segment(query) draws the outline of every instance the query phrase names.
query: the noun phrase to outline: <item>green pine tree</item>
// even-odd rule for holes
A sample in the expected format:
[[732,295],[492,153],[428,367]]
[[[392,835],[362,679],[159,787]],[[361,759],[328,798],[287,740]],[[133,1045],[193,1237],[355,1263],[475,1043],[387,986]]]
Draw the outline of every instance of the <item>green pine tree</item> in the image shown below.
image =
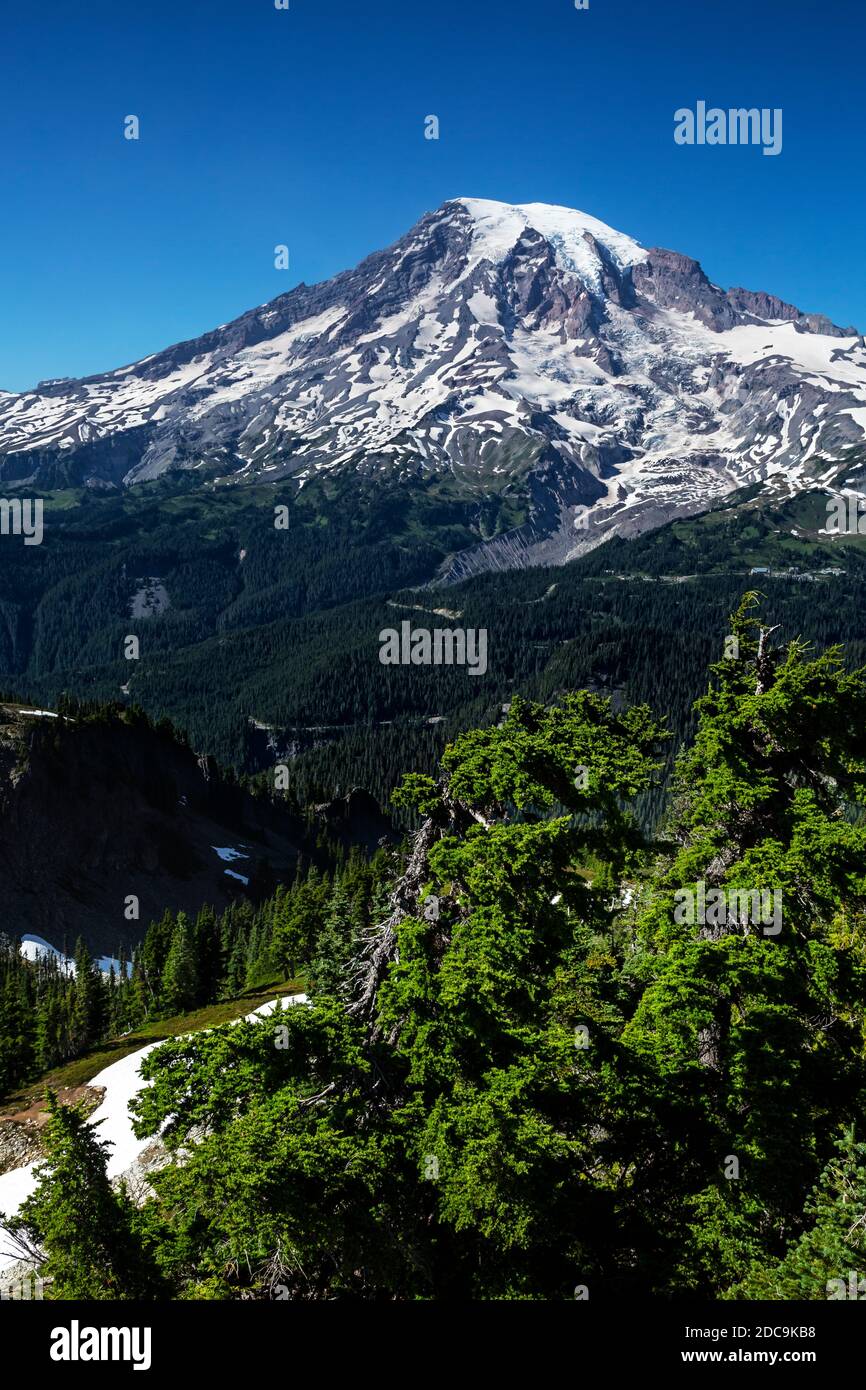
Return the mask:
[[177,917],[162,977],[161,988],[161,1000],[163,1009],[169,1014],[182,1013],[195,1007],[200,990],[195,930],[185,913],[181,912]]
[[22,1235],[45,1252],[40,1274],[45,1278],[51,1299],[131,1300],[156,1297],[161,1286],[153,1261],[137,1228],[137,1214],[124,1189],[115,1191],[105,1174],[109,1146],[101,1141],[79,1108],[61,1106],[50,1092],[48,1096],[49,1119],[43,1131],[45,1159],[37,1166],[38,1188],[23,1204],[18,1217],[3,1223],[11,1233]]

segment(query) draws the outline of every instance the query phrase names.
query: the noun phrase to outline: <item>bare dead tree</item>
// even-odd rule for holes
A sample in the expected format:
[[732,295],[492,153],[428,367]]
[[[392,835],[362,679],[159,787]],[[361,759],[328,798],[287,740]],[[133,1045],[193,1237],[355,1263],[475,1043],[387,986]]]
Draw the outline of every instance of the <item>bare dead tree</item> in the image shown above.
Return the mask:
[[366,929],[360,952],[350,968],[352,1001],[349,1006],[349,1012],[358,1017],[370,1019],[374,1009],[377,992],[390,963],[397,958],[397,944],[396,929],[402,920],[411,915],[417,905],[421,890],[426,879],[429,851],[441,832],[434,816],[427,817],[414,836],[412,852],[406,867],[389,896],[389,910],[388,917]]
[[371,1037],[379,1036],[373,1017],[378,990],[391,963],[398,959],[397,928],[406,917],[418,915],[421,892],[429,876],[429,853],[437,840],[475,824],[489,830],[495,825],[502,808],[488,809],[486,814],[456,798],[450,792],[447,781],[442,780],[437,785],[440,801],[434,812],[427,816],[413,838],[412,850],[406,867],[390,895],[388,916],[365,931],[361,949],[349,969],[349,1013],[371,1022]]
[[22,1221],[15,1217],[0,1221],[0,1255],[15,1261],[25,1262],[29,1265],[39,1267],[44,1263],[46,1256],[45,1250]]
[[772,683],[772,678],[774,667],[772,656],[769,652],[767,646],[770,637],[781,625],[777,624],[768,628],[760,627],[755,664],[757,678],[755,695],[763,695]]

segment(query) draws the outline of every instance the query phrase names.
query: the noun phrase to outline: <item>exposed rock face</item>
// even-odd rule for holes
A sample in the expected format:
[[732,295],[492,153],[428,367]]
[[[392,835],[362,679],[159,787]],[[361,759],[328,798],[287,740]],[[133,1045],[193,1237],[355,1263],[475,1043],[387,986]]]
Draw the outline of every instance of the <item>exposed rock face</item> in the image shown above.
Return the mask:
[[839,328],[823,315],[802,313],[799,309],[769,294],[736,288],[725,292],[710,282],[697,261],[673,251],[656,248],[649,251],[645,260],[634,266],[633,281],[638,297],[638,307],[653,305],[694,314],[697,319],[717,333],[740,325],[760,322],[793,322],[800,331],[841,338],[858,336],[855,328]]
[[391,821],[382,811],[376,799],[365,790],[359,788],[351,791],[348,795],[315,807],[318,817],[333,836],[348,845],[354,844],[363,846],[369,852],[381,845],[397,839]]
[[663,308],[671,308],[683,313],[693,313],[698,320],[716,332],[733,327],[739,316],[724,292],[710,282],[697,261],[673,251],[657,248],[650,251],[645,261],[635,266],[633,276],[639,306],[643,303],[648,310],[653,305]]
[[[151,919],[161,917],[166,908],[194,913],[207,901],[219,911],[240,896],[258,897],[273,891],[278,876],[293,876],[299,851],[313,852],[303,823],[280,803],[257,797],[223,777],[211,759],[199,760],[190,748],[144,723],[113,718],[94,722],[38,718],[0,706],[0,880],[3,884],[4,930],[11,935],[34,934],[70,955],[80,934],[94,954],[117,955],[118,947],[139,941]],[[138,918],[128,919],[125,908],[131,895],[138,899]]]
[[[0,480],[113,488],[192,468],[203,483],[293,478],[298,486],[322,470],[404,479],[436,473],[453,476],[464,496],[509,491],[525,501],[529,520],[511,535],[480,544],[451,560],[445,574],[456,578],[484,568],[562,561],[617,534],[632,535],[676,516],[698,512],[740,487],[758,484],[782,494],[845,480],[848,453],[866,439],[866,343],[858,334],[761,292],[720,289],[689,256],[640,244],[584,213],[538,204],[519,206],[459,198],[426,215],[398,242],[321,285],[302,285],[228,324],[115,372],[79,381],[54,381],[17,395],[0,393]],[[590,512],[576,530],[575,508]]]
[[[22,1167],[38,1159],[42,1154],[41,1132],[48,1118],[48,1111],[44,1101],[37,1101],[25,1110],[0,1116],[0,1174]],[[76,1086],[62,1088],[56,1093],[61,1104],[82,1106],[86,1115],[92,1113],[102,1101],[105,1092],[101,1087]]]
[[0,1173],[5,1173],[24,1166],[32,1162],[41,1155],[41,1144],[37,1128],[6,1120],[0,1120]]

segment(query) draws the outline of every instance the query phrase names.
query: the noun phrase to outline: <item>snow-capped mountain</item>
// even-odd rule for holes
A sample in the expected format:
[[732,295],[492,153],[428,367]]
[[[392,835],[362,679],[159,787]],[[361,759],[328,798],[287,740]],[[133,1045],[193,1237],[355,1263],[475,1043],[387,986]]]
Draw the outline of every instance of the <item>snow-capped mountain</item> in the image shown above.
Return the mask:
[[451,565],[452,577],[492,566],[563,560],[615,533],[634,534],[755,482],[785,494],[808,487],[857,484],[857,455],[866,435],[866,343],[862,336],[761,293],[716,287],[693,259],[667,250],[649,249],[582,212],[538,203],[518,206],[461,197],[426,215],[398,243],[323,284],[299,287],[225,326],[116,371],[82,380],[50,381],[22,394],[0,393],[0,479],[124,487],[179,469],[200,469],[209,483],[292,478],[301,486],[320,470],[354,470],[403,482],[429,470],[454,477],[464,494],[523,490],[531,519],[519,530],[464,553]]

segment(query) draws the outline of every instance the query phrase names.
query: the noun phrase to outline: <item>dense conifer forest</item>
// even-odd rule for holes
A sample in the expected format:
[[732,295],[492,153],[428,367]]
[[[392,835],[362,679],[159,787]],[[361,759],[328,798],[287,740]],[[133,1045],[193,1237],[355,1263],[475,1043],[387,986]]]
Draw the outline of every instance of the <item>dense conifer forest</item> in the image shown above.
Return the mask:
[[[311,867],[259,908],[152,923],[128,978],[98,985],[83,959],[74,981],[3,956],[5,1027],[28,990],[40,1023],[25,1048],[39,1065],[46,1045],[75,1046],[75,1027],[106,1028],[151,1012],[190,1007],[270,975],[303,973],[309,1001],[258,1019],[170,1040],[147,1056],[135,1112],[140,1135],[160,1135],[171,1157],[136,1198],[105,1181],[105,1150],[75,1109],[52,1105],[38,1190],[6,1225],[39,1255],[52,1298],[345,1299],[820,1298],[864,1263],[866,1019],[866,677],[842,653],[778,631],[753,593],[715,635],[716,656],[672,777],[664,821],[649,836],[635,808],[664,779],[672,732],[651,708],[586,688],[540,701],[515,696],[503,718],[455,737],[433,774],[410,772],[398,792],[416,827],[402,849],[346,858],[329,875]],[[86,1173],[86,1196],[69,1198],[71,1177]]]
[[345,932],[347,946],[369,924],[387,877],[388,855],[380,850],[369,861],[354,851],[346,859],[338,846],[332,848],[333,872],[302,864],[294,881],[279,887],[273,896],[257,906],[245,899],[218,915],[206,904],[195,918],[167,910],[159,921],[149,924],[140,946],[102,970],[80,940],[71,959],[42,952],[33,960],[23,957],[14,938],[0,938],[0,1103],[11,1093],[52,1069],[92,1051],[100,1042],[129,1033],[147,1022],[184,1013],[239,996],[257,986],[293,979],[302,963],[313,979],[325,976],[342,957],[338,935]]
[[[451,551],[469,542],[469,504],[442,481],[375,487],[324,479],[281,501],[289,518],[286,529],[275,529],[275,493],[263,487],[201,491],[193,481],[143,485],[121,495],[94,496],[84,489],[49,495],[46,504],[46,544],[23,555],[11,553],[0,574],[0,689],[53,706],[64,695],[139,705],[156,719],[167,718],[224,765],[271,780],[276,763],[289,765],[291,793],[299,805],[325,801],[361,785],[384,803],[406,770],[433,771],[449,738],[496,719],[514,693],[545,701],[582,686],[663,713],[673,734],[670,757],[693,727],[692,711],[721,630],[744,590],[758,584],[767,594],[774,622],[823,645],[840,642],[855,665],[866,657],[866,544],[863,537],[821,538],[822,499],[807,495],[773,509],[750,502],[748,492],[698,518],[674,522],[631,541],[616,539],[566,566],[492,573],[442,588],[436,578]],[[379,633],[404,621],[486,629],[490,661],[484,679],[472,679],[462,667],[382,666]],[[661,797],[649,790],[638,808],[648,826],[663,810]],[[127,637],[138,638],[139,658],[124,658]],[[159,583],[167,606],[145,601]]]

